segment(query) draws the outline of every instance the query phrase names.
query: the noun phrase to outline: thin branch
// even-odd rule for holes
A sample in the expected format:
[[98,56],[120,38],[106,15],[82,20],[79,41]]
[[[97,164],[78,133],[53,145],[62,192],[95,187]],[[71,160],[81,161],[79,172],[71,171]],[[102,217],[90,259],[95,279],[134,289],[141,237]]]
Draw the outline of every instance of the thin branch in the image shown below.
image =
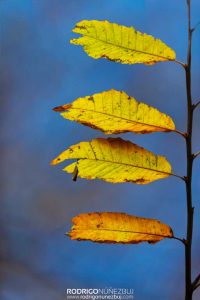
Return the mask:
[[193,282],[192,285],[192,289],[193,291],[199,287],[200,285],[200,273]]
[[187,175],[185,183],[186,183],[187,212],[187,235],[185,246],[185,300],[192,300],[192,292],[191,273],[192,263],[191,265],[192,255],[192,245],[193,225],[193,221],[194,209],[192,205],[192,166],[193,162],[192,153],[192,144],[193,112],[191,90],[191,62],[192,58],[191,51],[192,42],[191,19],[191,0],[187,0],[188,32],[188,40],[187,59],[187,63],[185,67],[186,83],[187,105],[187,136],[186,140],[187,160]]
[[195,110],[198,106],[199,104],[200,106],[200,100],[198,101],[196,102],[198,103],[193,104],[192,108],[193,106],[193,110]]
[[200,151],[198,151],[192,155],[193,159],[195,159],[199,154],[200,156]]
[[198,282],[194,288],[194,290],[193,291],[199,287],[200,286],[200,282]]
[[198,22],[197,23],[191,30],[193,33],[195,31],[200,24],[200,21]]

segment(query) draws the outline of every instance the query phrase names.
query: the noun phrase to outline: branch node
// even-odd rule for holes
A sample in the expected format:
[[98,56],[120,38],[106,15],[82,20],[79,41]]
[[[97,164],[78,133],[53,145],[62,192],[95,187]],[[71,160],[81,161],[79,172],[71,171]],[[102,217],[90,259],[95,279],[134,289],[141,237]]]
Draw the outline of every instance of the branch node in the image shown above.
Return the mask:
[[193,291],[199,287],[200,285],[200,274],[199,274],[192,283],[191,288],[192,286],[192,291]]
[[186,239],[182,238],[184,239],[181,240],[184,245],[186,245],[187,242]]
[[200,155],[200,151],[196,151],[198,152],[192,154],[192,158],[193,160]]
[[200,106],[200,100],[198,101],[194,104],[192,104],[192,110],[194,111],[198,106],[199,104]]
[[193,33],[197,28],[200,24],[200,20],[192,29],[191,27],[191,33]]
[[188,135],[186,131],[183,135],[184,138],[187,139]]

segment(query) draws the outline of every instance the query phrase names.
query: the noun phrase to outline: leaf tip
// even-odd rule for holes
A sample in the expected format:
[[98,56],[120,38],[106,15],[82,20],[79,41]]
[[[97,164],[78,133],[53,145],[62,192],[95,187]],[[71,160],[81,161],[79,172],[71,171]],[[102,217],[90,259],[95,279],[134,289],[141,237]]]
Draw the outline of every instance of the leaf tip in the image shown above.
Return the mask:
[[51,165],[58,165],[56,164],[60,163],[61,159],[58,157],[57,157],[51,161],[50,164]]
[[53,111],[58,112],[60,112],[68,110],[71,106],[71,104],[64,104],[66,105],[57,106],[53,108]]
[[74,39],[70,39],[70,43],[73,44],[77,44],[77,42],[78,38],[72,38]]

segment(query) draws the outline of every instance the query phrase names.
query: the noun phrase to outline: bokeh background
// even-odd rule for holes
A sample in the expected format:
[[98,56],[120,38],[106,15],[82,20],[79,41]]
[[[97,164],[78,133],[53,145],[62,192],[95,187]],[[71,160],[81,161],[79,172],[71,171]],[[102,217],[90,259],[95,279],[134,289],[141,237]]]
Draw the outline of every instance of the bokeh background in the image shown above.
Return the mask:
[[[132,245],[106,245],[87,242],[70,241],[63,233],[70,229],[72,217],[82,212],[105,211],[118,211],[151,218],[157,218],[170,225],[177,236],[184,237],[186,226],[186,204],[184,183],[176,178],[170,178],[142,186],[128,183],[115,185],[99,181],[88,181],[79,179],[76,183],[72,182],[71,176],[61,171],[62,166],[52,167],[48,162],[67,147],[80,141],[103,136],[100,132],[63,119],[59,115],[52,111],[53,107],[69,102],[80,96],[88,95],[113,88],[125,91],[138,99],[158,108],[172,116],[179,130],[186,131],[186,104],[184,71],[180,65],[167,62],[152,66],[136,65],[123,65],[103,60],[94,60],[86,55],[81,48],[70,44],[69,41],[74,35],[71,31],[77,21],[84,19],[107,20],[130,26],[160,38],[176,50],[178,60],[185,61],[187,41],[186,21],[186,5],[184,0],[112,0],[0,0],[1,119],[1,148],[0,152],[2,193],[1,200],[1,300],[58,300],[65,299],[66,288],[134,288],[136,300],[182,300],[184,293],[184,250],[182,244],[177,241],[165,240],[153,246],[148,244]],[[185,175],[185,148],[183,138],[175,134],[165,134],[155,133],[150,135],[125,134],[124,138],[135,142],[156,153],[166,155],[173,166],[174,173]],[[193,189],[194,193],[195,217],[193,255],[193,276],[200,272],[200,217],[200,171],[200,160],[196,159],[194,167]],[[200,60],[199,56],[200,28],[194,33],[193,46],[192,81],[193,99],[197,100],[200,94]],[[194,152],[200,149],[200,108],[195,113],[194,128]],[[200,1],[192,0],[192,24],[196,24],[200,18]],[[196,291],[194,299],[199,299],[200,292]]]

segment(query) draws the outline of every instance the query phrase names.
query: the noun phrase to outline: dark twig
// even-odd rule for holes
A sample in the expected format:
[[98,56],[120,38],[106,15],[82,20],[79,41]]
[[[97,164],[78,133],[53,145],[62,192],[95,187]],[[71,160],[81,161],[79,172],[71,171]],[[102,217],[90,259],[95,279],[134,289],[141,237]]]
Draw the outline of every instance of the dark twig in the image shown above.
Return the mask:
[[193,163],[192,146],[192,138],[193,116],[192,100],[191,91],[191,54],[192,34],[190,16],[191,16],[190,9],[191,0],[187,0],[188,24],[188,42],[187,59],[187,63],[185,67],[186,81],[187,105],[187,136],[186,140],[187,160],[187,170],[186,185],[187,207],[187,236],[185,246],[185,300],[192,300],[192,292],[193,294],[191,279],[191,261],[192,257],[191,252],[192,246],[193,220],[194,208],[192,205],[192,167]]
[[198,102],[192,105],[193,110],[195,110],[198,106],[199,104],[200,106],[200,100],[198,101],[196,101]]
[[200,24],[200,20],[191,30],[193,33],[195,31]]
[[197,151],[197,152],[193,154],[193,159],[194,159],[198,156],[200,155],[200,151]]
[[193,292],[196,288],[197,289],[200,285],[200,273],[193,282],[192,285]]

